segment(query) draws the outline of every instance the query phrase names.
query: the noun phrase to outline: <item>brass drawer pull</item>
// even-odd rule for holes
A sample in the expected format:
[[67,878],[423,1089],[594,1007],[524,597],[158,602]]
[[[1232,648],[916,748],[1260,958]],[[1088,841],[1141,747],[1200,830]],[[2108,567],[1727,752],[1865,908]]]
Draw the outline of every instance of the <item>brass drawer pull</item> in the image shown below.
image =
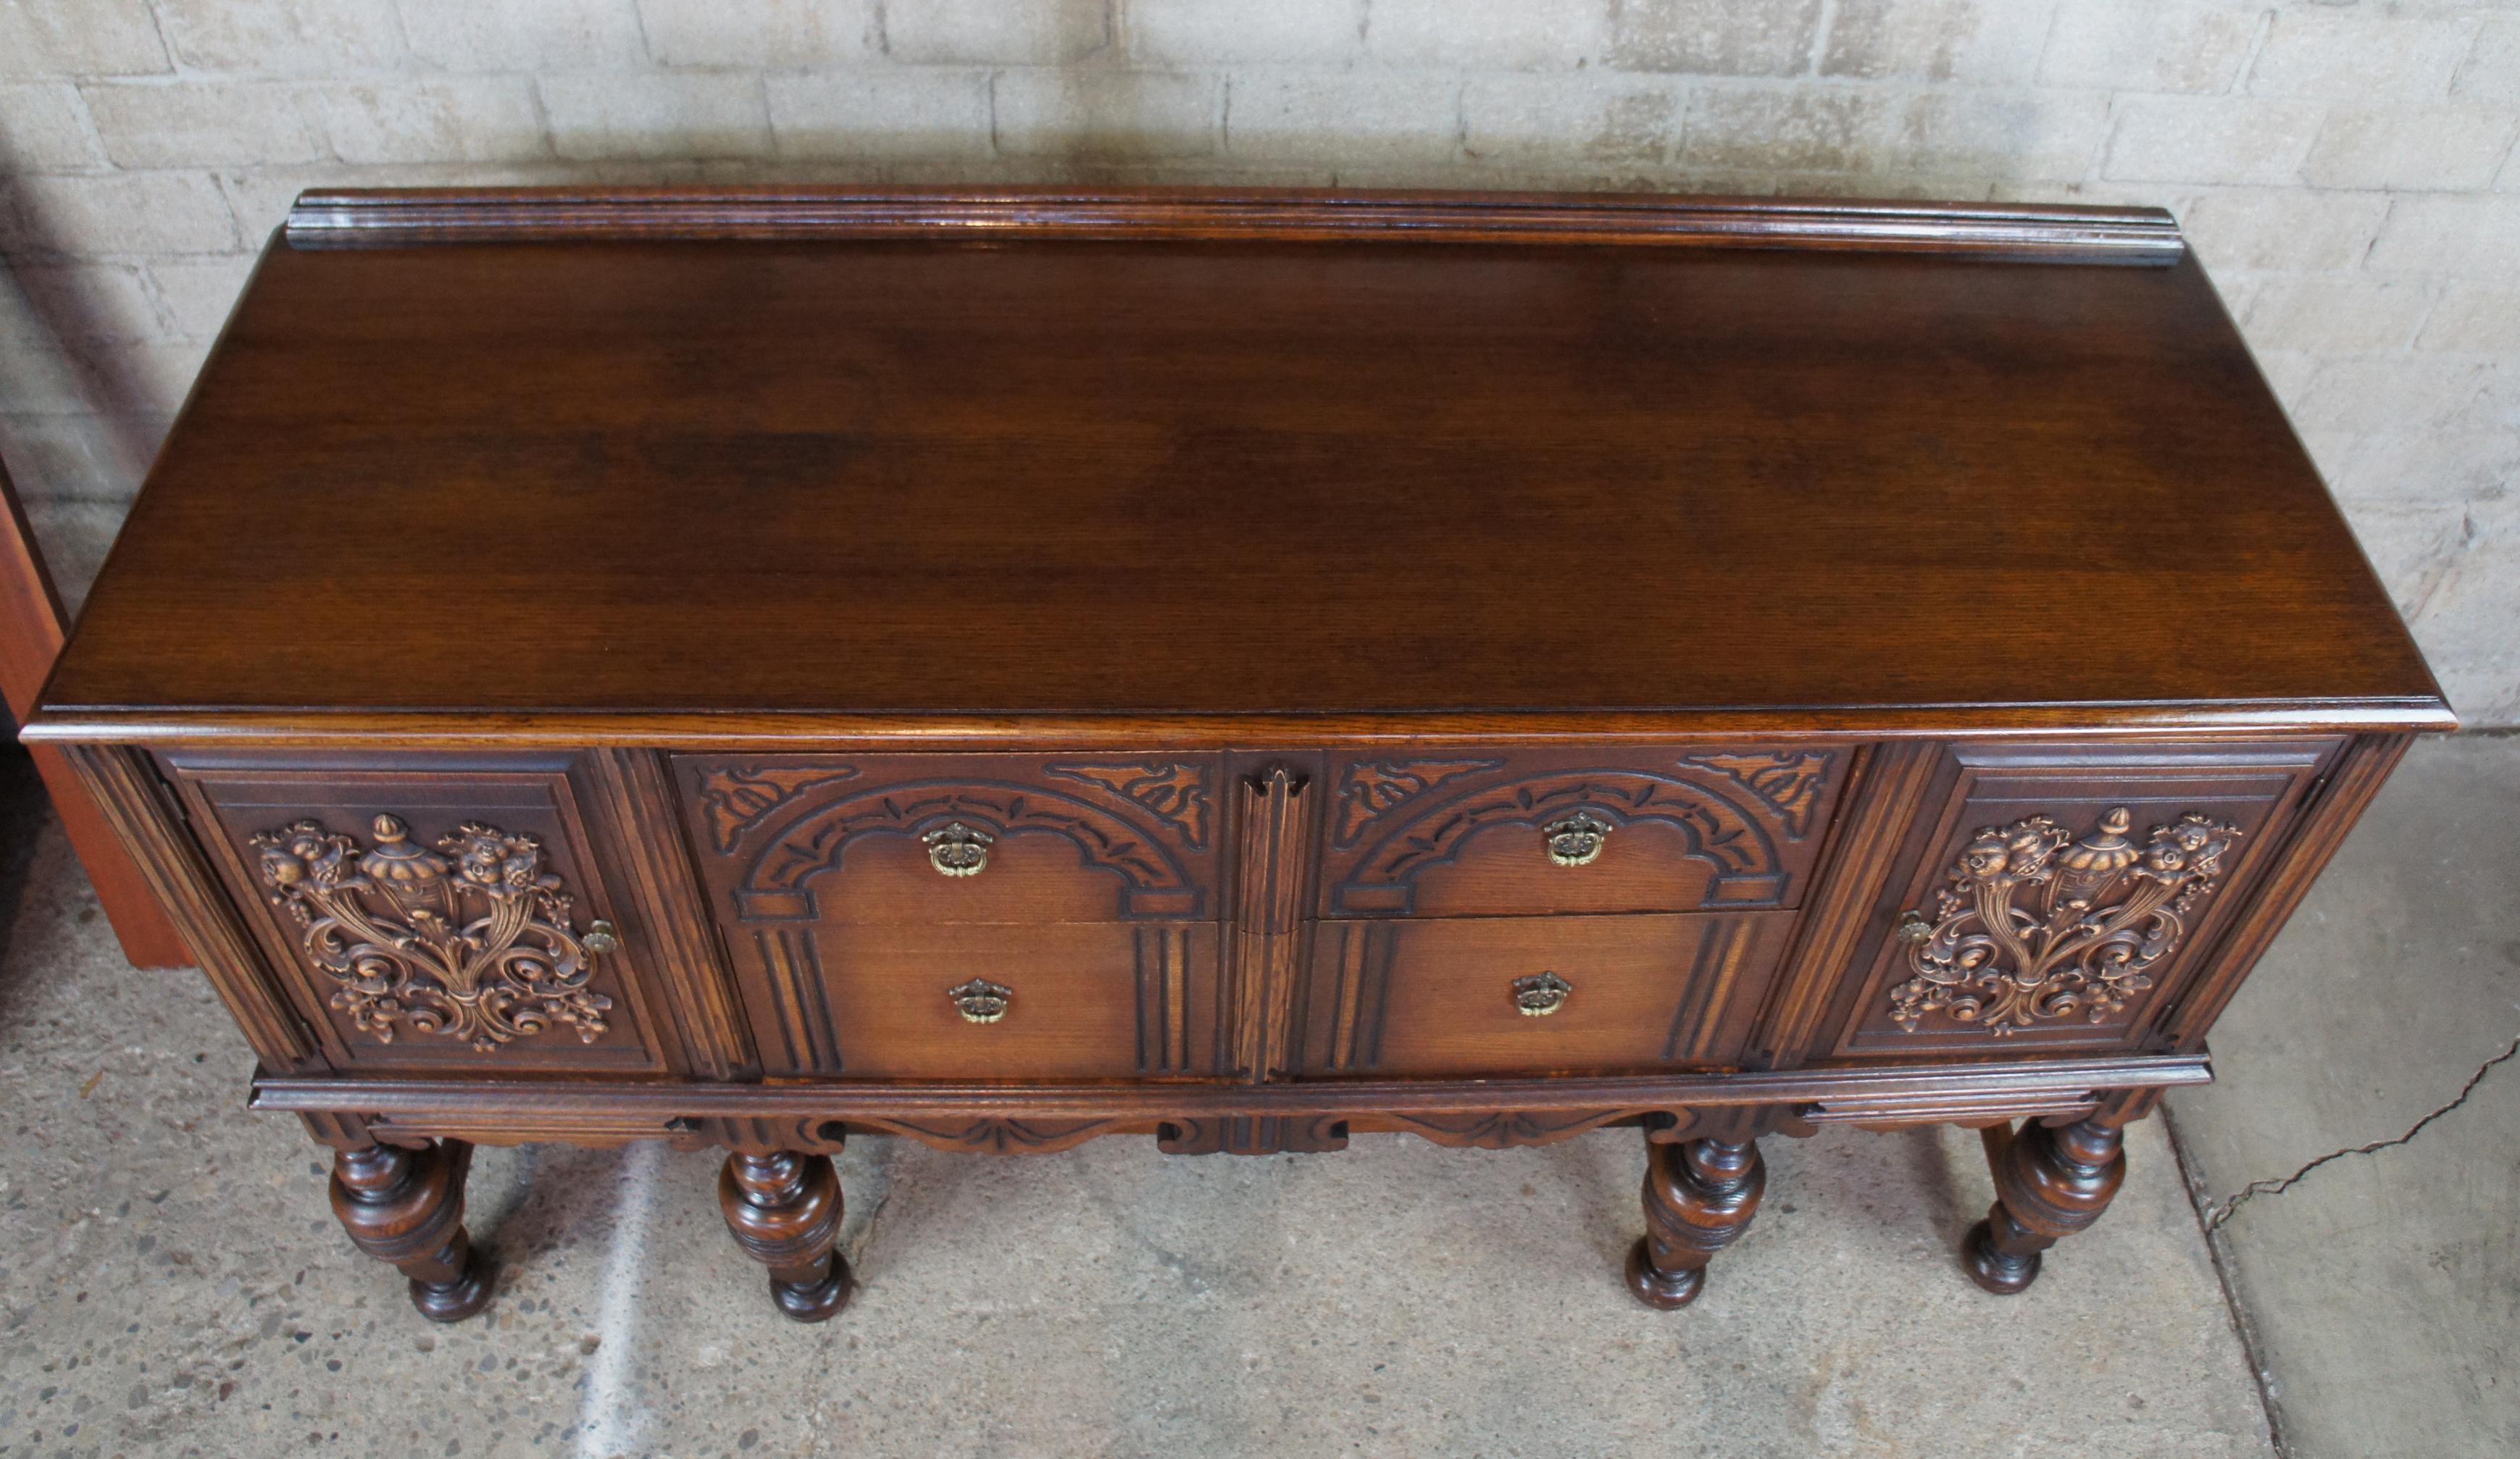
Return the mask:
[[1542,827],[1549,859],[1559,866],[1580,866],[1591,862],[1600,855],[1612,826],[1587,813],[1580,812]]
[[1544,1017],[1558,1011],[1565,1003],[1572,991],[1572,985],[1552,972],[1545,972],[1516,979],[1510,985],[1517,1012],[1527,1017]]
[[974,979],[948,991],[948,996],[952,999],[962,1018],[974,1024],[992,1024],[1002,1020],[1007,1014],[1013,994],[1011,989],[980,979]]
[[616,952],[620,946],[614,925],[608,921],[599,919],[591,922],[587,932],[580,940],[582,946],[590,955],[607,955]]
[[922,834],[922,839],[928,848],[928,858],[935,870],[948,877],[969,877],[985,869],[994,837],[957,820]]

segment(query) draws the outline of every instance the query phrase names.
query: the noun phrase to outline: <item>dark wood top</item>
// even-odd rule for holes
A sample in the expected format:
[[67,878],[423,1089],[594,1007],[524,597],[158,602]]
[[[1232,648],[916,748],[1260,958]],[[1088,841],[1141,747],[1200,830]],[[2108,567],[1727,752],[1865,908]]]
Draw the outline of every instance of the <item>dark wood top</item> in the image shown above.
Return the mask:
[[267,255],[166,445],[47,691],[38,733],[182,732],[215,710],[271,725],[324,711],[483,711],[521,734],[532,717],[654,712],[793,727],[801,715],[1311,716],[1618,710],[1848,726],[2323,723],[2443,728],[2449,715],[2423,663],[2200,271],[2157,213],[1526,199],[1445,198],[996,193],[962,205],[988,226],[956,229],[954,195],[794,194],[311,197]]

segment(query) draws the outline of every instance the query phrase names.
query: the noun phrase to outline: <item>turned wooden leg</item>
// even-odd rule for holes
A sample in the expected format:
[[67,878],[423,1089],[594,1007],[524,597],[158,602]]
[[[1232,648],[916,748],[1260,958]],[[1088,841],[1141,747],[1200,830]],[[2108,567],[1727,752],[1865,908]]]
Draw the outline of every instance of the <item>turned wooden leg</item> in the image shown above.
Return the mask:
[[1986,1131],[1986,1143],[1998,1197],[1987,1217],[1972,1228],[1963,1247],[1963,1263],[1975,1282],[1990,1293],[2008,1295],[2024,1291],[2039,1274],[2044,1249],[2094,1222],[2117,1191],[2126,1172],[2120,1128],[2087,1120],[2059,1128],[2032,1122],[2016,1132]]
[[494,1286],[495,1263],[472,1246],[463,1224],[464,1195],[472,1149],[466,1142],[447,1140],[417,1149],[374,1145],[338,1151],[330,1189],[333,1208],[356,1246],[364,1253],[398,1267],[409,1279],[410,1300],[423,1316],[436,1322],[455,1322],[485,1306]]
[[1647,1305],[1668,1309],[1685,1306],[1699,1294],[1706,1262],[1739,1237],[1753,1218],[1764,1191],[1765,1166],[1754,1141],[1731,1142],[1697,1138],[1684,1143],[1648,1143],[1649,1164],[1642,1191],[1648,1232],[1632,1248],[1626,1269],[1631,1290]]
[[843,1212],[843,1197],[830,1157],[783,1151],[762,1155],[729,1154],[718,1190],[729,1229],[746,1254],[769,1267],[773,1297],[784,1313],[803,1323],[831,1319],[845,1305],[853,1285],[847,1260],[834,1249]]

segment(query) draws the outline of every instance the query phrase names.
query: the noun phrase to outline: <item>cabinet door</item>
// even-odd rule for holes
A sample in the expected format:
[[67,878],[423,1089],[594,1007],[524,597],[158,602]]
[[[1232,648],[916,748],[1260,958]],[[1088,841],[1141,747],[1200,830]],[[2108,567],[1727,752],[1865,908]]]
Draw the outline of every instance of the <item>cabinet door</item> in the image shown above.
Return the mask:
[[185,752],[161,760],[211,858],[291,984],[301,1013],[338,1067],[400,1072],[642,1074],[666,1071],[658,1014],[636,966],[639,955],[604,882],[570,776],[571,757],[266,757]]
[[2030,1050],[2129,1051],[2146,1048],[2151,1031],[2205,964],[2342,741],[2322,739],[2096,745],[1965,744],[1952,748],[1907,847],[1891,868],[1833,1053],[1839,1056],[2002,1054]]

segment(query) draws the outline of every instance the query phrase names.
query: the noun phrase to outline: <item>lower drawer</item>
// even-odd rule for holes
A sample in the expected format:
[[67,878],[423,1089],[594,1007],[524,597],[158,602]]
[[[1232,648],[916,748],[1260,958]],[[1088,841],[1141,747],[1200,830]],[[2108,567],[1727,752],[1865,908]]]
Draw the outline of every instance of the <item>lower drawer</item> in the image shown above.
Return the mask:
[[1735,1061],[1779,965],[1793,912],[1337,921],[1320,924],[1299,1017],[1303,1035],[1299,1073],[1310,1075],[1541,1074],[1724,1065]]
[[1134,923],[865,925],[795,922],[744,926],[733,951],[767,1074],[947,1080],[1089,1079],[1201,1075],[1214,1068],[1218,939],[1213,923]]

